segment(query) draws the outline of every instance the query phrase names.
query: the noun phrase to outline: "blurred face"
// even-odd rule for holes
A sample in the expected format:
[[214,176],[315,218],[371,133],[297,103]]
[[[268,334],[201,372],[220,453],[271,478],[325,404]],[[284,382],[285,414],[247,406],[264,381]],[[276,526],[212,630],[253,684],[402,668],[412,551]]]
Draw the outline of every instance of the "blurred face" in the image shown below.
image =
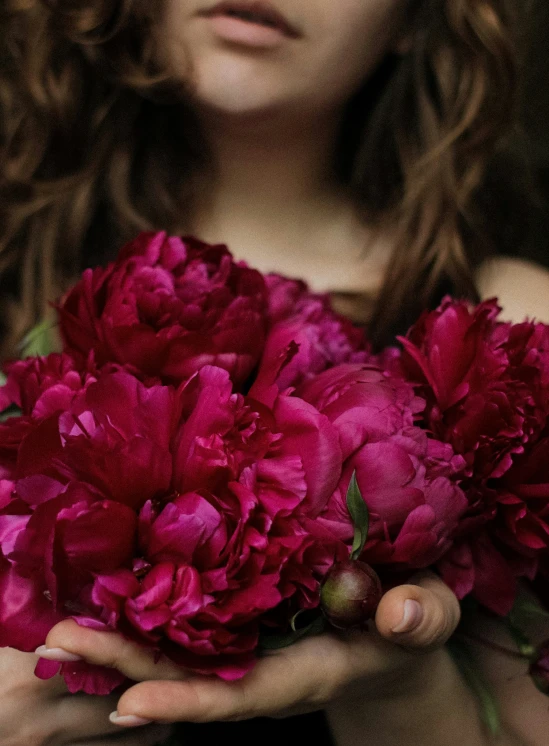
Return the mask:
[[170,62],[189,84],[197,102],[208,109],[235,114],[250,114],[289,108],[299,112],[318,112],[339,107],[357,90],[403,31],[404,13],[409,0],[242,0],[166,0],[163,24],[163,33]]

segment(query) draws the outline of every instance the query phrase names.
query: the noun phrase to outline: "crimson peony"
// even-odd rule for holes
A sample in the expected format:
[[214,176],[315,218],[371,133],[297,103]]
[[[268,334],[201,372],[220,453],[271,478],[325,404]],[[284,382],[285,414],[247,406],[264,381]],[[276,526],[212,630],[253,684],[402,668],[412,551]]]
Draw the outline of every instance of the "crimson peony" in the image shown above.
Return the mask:
[[437,310],[423,316],[402,341],[405,351],[401,362],[406,379],[420,384],[419,393],[428,401],[423,423],[440,439],[451,444],[467,460],[467,473],[476,483],[501,476],[511,467],[514,455],[522,453],[525,444],[537,438],[543,429],[549,410],[549,327],[527,323],[513,326],[499,322],[497,316],[500,310],[495,301],[487,301],[472,309],[464,302],[457,302],[447,298]]
[[225,245],[210,246],[192,238],[168,237],[165,233],[151,234],[144,233],[122,249],[117,260],[106,268],[88,269],[59,306],[61,330],[66,351],[80,358],[87,357],[90,349],[94,351],[97,364],[118,363],[128,366],[141,377],[157,377],[167,383],[177,383],[187,379],[204,365],[211,364],[227,369],[238,386],[244,382],[260,358],[266,327],[266,287],[261,273],[234,262]]
[[447,298],[436,311],[424,315],[403,340],[402,375],[419,386],[418,391],[427,401],[422,425],[455,449],[466,461],[463,486],[470,506],[456,533],[454,545],[439,566],[444,578],[461,599],[470,593],[497,614],[509,613],[516,594],[516,576],[535,576],[539,557],[549,550],[548,497],[549,441],[543,436],[549,412],[549,327],[529,322],[513,325],[498,321],[499,309],[495,301],[487,301],[474,308]]

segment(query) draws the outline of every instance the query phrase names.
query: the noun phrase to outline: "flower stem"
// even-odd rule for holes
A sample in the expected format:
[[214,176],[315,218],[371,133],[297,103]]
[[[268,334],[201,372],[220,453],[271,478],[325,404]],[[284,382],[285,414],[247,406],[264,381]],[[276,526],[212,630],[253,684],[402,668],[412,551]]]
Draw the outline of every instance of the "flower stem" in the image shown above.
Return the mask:
[[509,657],[522,660],[529,660],[529,656],[525,654],[508,648],[486,639],[481,636],[474,633],[460,631],[459,635],[464,638],[478,643],[497,652],[507,655]]

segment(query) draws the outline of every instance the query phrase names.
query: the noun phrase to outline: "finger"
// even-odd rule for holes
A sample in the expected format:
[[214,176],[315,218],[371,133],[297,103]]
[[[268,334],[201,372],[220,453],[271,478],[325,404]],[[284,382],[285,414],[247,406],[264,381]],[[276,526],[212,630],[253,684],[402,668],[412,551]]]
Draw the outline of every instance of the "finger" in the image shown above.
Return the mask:
[[96,631],[79,625],[74,620],[65,620],[53,627],[46,639],[45,649],[39,649],[39,656],[53,660],[63,660],[63,654],[76,655],[93,664],[115,668],[132,680],[139,681],[154,679],[164,679],[169,680],[185,678],[187,675],[183,669],[164,657],[156,662],[153,653],[113,632]]
[[428,571],[413,577],[410,583],[393,588],[383,596],[376,613],[375,622],[380,635],[386,639],[411,649],[430,650],[444,644],[454,632],[460,620],[460,607],[456,596],[439,577]]
[[292,710],[311,711],[322,708],[348,679],[353,667],[352,645],[328,635],[300,642],[287,649],[259,660],[253,670],[240,681],[226,682],[210,677],[192,677],[184,681],[153,681],[140,683],[128,689],[118,701],[118,715],[125,717],[130,716],[161,722],[190,722],[235,721],[264,716],[271,716]]
[[356,631],[343,636],[327,634],[303,640],[288,648],[270,653],[258,661],[255,668],[240,681],[228,683],[213,678],[193,677],[183,682],[143,682],[128,689],[121,697],[118,704],[118,714],[156,721],[172,722],[181,721],[193,722],[232,721],[264,716],[278,717],[318,710],[341,694],[349,683],[368,677],[374,689],[388,678],[392,681],[394,672],[410,654],[375,634]]

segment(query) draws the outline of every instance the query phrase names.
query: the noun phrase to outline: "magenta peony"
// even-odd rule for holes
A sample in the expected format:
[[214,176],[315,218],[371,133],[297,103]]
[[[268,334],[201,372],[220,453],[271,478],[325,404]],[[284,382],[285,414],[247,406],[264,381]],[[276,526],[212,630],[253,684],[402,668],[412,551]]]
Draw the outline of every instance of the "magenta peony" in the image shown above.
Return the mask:
[[424,401],[415,396],[412,385],[375,367],[343,365],[321,374],[298,389],[299,395],[319,409],[332,423],[339,434],[344,462],[341,479],[330,501],[317,520],[348,544],[352,543],[353,531],[346,503],[346,495],[353,471],[370,514],[370,530],[367,544],[361,558],[373,566],[388,565],[395,569],[422,568],[432,564],[450,548],[452,535],[467,507],[465,496],[451,478],[463,467],[463,459],[455,456],[451,447],[428,437],[426,432],[414,424],[424,407]]
[[276,275],[267,275],[269,327],[261,367],[270,367],[273,361],[292,343],[298,346],[296,352],[278,376],[277,385],[281,390],[296,386],[317,374],[342,363],[353,362],[365,362],[368,357],[368,346],[364,334],[347,320],[334,312],[330,305],[328,296],[311,293],[305,284]]
[[4,368],[6,375],[6,383],[0,390],[0,412],[6,409],[12,404],[20,409],[23,416],[31,416],[38,420],[67,407],[78,392],[95,380],[92,360],[87,360],[84,366],[77,366],[73,358],[66,354],[53,353],[46,357],[32,357],[8,363]]
[[[0,410],[7,410],[8,414],[14,406],[19,409],[21,416],[15,414],[0,423],[0,478],[11,478],[17,469],[17,464],[26,452],[35,462],[47,465],[50,454],[41,439],[41,431],[36,430],[37,423],[48,418],[57,412],[69,406],[75,396],[96,379],[91,361],[86,361],[86,366],[80,371],[73,359],[65,354],[52,354],[47,357],[30,358],[10,363],[5,366],[7,377],[6,383],[0,390]],[[21,452],[23,440],[26,446]]]
[[[435,312],[424,314],[402,342],[403,350],[392,347],[373,355],[363,333],[333,311],[326,296],[311,293],[303,282],[260,273],[234,262],[226,247],[160,233],[139,235],[106,269],[88,270],[59,306],[64,352],[7,364],[0,404],[0,645],[30,651],[41,645],[52,626],[68,616],[93,629],[113,630],[197,673],[235,680],[250,670],[256,660],[261,630],[271,630],[270,645],[287,638],[291,619],[301,609],[324,614],[338,626],[352,626],[373,613],[381,592],[376,572],[389,585],[421,568],[434,567],[461,599],[470,594],[495,613],[507,614],[516,598],[517,577],[536,578],[549,566],[549,326],[531,323],[512,325],[500,322],[495,300],[474,307],[447,298]],[[61,671],[71,690],[105,695],[126,681],[118,672],[80,662],[60,664],[40,660],[35,673],[45,679]],[[354,521],[363,526],[364,549],[353,547]],[[546,650],[531,671],[544,677]],[[346,495],[354,473],[359,491],[352,489],[348,508]]]
[[[227,370],[206,365],[178,390],[168,386],[146,386],[127,372],[104,373],[63,400],[61,409],[45,418],[26,417],[27,434],[21,440],[12,480],[0,481],[0,586],[2,593],[0,644],[31,650],[43,642],[48,630],[58,619],[73,616],[79,623],[101,629],[114,629],[196,671],[232,679],[246,674],[255,660],[260,620],[283,603],[295,609],[318,606],[320,582],[335,560],[346,557],[346,546],[313,520],[324,508],[342,473],[339,439],[328,418],[299,398],[277,395],[272,402],[260,402],[235,394]],[[63,663],[62,670],[72,689],[104,693],[122,681],[104,672]],[[42,663],[37,671],[40,676],[54,675],[58,667]],[[41,456],[35,459],[37,442]]]
[[87,357],[90,350],[94,351],[97,364],[118,363],[128,366],[140,377],[157,377],[166,383],[176,383],[188,379],[202,366],[212,364],[227,369],[238,386],[245,381],[261,355],[266,328],[266,286],[261,274],[243,265],[236,264],[225,246],[210,246],[192,238],[168,237],[165,233],[151,234],[145,233],[123,248],[117,260],[106,268],[88,269],[59,306],[60,323],[66,351],[80,359]]

